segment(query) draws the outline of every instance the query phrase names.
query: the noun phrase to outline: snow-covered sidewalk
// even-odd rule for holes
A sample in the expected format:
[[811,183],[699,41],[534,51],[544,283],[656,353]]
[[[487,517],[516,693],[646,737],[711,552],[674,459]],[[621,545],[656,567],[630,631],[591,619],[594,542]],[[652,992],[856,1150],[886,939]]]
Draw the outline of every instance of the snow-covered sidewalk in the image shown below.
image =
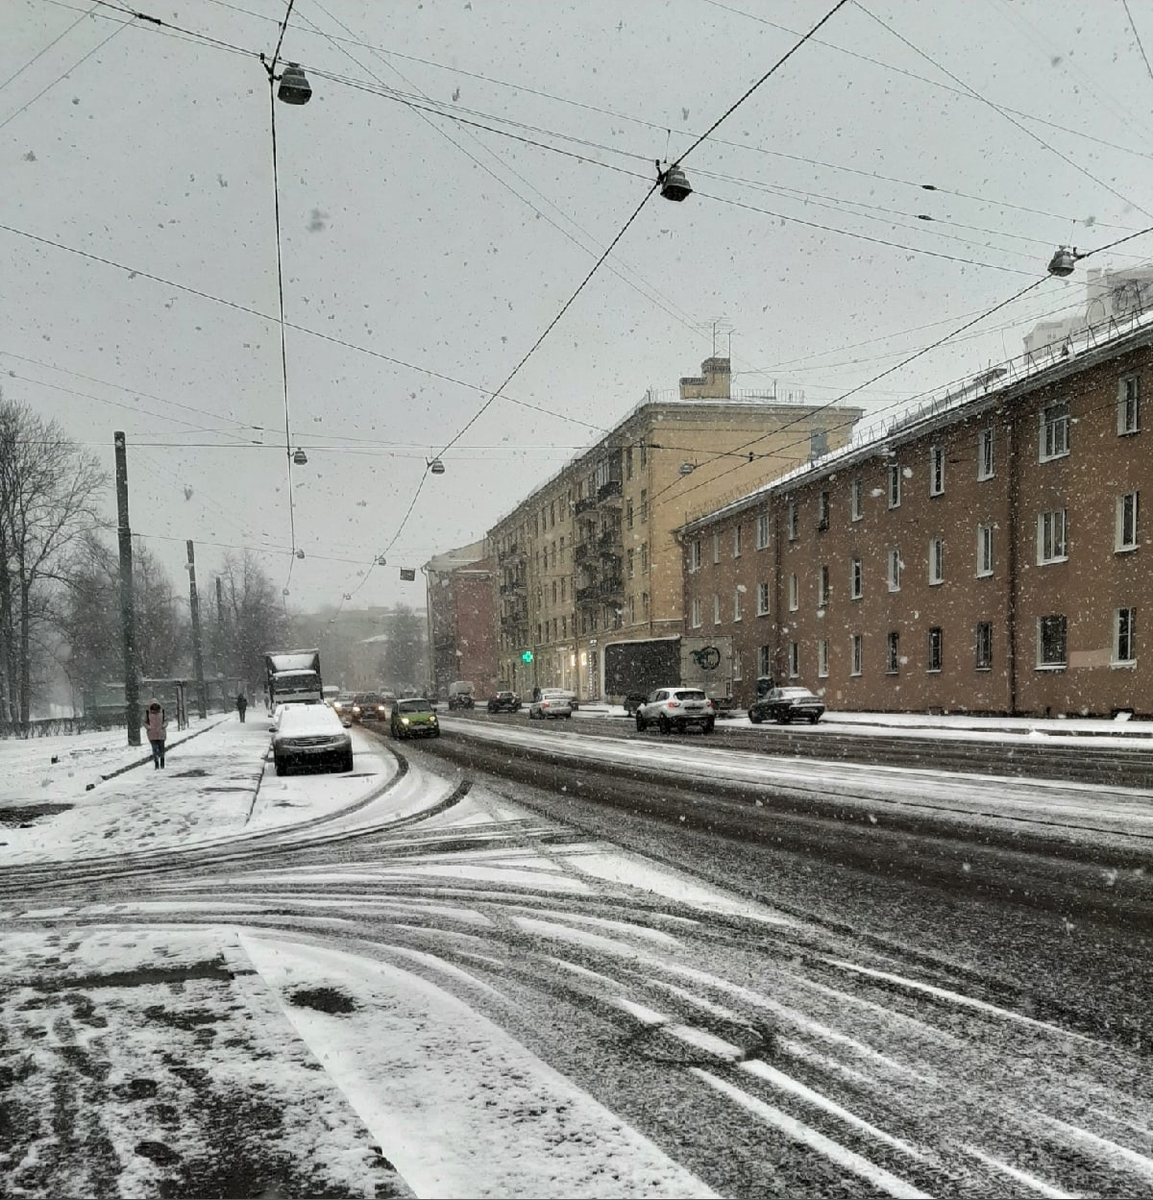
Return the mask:
[[163,771],[153,768],[149,749],[125,746],[123,729],[24,741],[0,741],[0,865],[129,853],[220,840],[261,829],[287,826],[354,806],[392,777],[396,762],[374,741],[353,730],[355,765],[352,773],[278,777],[265,771],[271,736],[267,717],[254,713],[244,724],[231,714],[209,718],[170,738]]

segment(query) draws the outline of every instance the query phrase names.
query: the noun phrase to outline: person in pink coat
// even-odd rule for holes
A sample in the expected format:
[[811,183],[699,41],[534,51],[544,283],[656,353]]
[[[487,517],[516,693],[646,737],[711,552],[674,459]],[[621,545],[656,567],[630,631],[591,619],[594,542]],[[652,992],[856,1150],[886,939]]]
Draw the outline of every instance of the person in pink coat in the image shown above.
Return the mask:
[[154,769],[165,768],[166,715],[164,710],[157,699],[153,698],[150,702],[144,716],[143,724],[152,749]]

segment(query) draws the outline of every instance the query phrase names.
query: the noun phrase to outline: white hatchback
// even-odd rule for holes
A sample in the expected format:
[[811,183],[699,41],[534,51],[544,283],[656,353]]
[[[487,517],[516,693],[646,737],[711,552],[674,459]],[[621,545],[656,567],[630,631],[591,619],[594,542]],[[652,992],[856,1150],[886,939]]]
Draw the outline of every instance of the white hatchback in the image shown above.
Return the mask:
[[573,710],[572,702],[568,693],[560,689],[541,689],[538,698],[531,701],[528,714],[530,719],[571,718]]
[[715,724],[716,712],[713,703],[701,689],[667,687],[655,690],[636,710],[636,727],[638,732],[643,732],[651,724],[655,724],[663,735],[675,730],[681,733],[691,725],[697,726],[705,733],[712,733]]

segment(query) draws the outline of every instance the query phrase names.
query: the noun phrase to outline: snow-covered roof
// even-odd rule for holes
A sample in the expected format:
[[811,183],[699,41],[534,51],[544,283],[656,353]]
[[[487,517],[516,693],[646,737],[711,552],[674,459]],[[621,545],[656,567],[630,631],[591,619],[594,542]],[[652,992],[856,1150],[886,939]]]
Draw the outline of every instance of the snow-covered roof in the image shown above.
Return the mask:
[[308,736],[338,735],[344,732],[341,720],[332,709],[322,703],[313,705],[286,705],[281,712],[275,740]]

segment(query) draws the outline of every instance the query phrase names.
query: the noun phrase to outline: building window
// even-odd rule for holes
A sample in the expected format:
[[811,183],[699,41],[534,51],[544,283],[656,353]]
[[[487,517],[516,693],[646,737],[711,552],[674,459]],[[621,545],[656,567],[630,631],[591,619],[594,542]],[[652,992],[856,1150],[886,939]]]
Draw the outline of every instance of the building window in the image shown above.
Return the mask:
[[643,468],[647,466],[647,446],[646,442],[642,440],[639,444],[639,451],[640,467]]
[[927,671],[938,673],[942,670],[943,650],[943,631],[941,627],[931,627],[928,632],[928,650]]
[[830,573],[828,565],[821,565],[819,569],[818,580],[818,607],[824,608],[828,603],[830,595]]
[[1119,665],[1136,663],[1135,622],[1135,607],[1117,608],[1115,616],[1114,662]]
[[627,578],[632,579],[635,577],[635,558],[634,549],[631,548],[627,550],[626,560],[627,564]]
[[690,543],[689,552],[689,571],[695,573],[700,569],[701,563],[701,543],[699,538],[694,540]]
[[943,580],[943,538],[939,536],[931,539],[929,543],[929,584],[934,585],[941,584]]
[[862,519],[863,513],[863,481],[862,476],[858,475],[852,479],[850,490],[851,510],[851,521],[858,521]]
[[798,537],[798,508],[796,499],[790,499],[788,503],[787,512],[787,535],[790,541],[795,541]]
[[757,616],[763,616],[769,614],[769,585],[766,581],[758,583],[757,598]]
[[629,624],[635,624],[636,620],[636,604],[634,595],[630,595],[628,599],[628,604]]
[[649,615],[649,593],[646,591],[642,593],[642,619],[647,620]]
[[977,532],[977,566],[976,573],[978,577],[992,576],[993,570],[993,527],[989,525],[979,525]]
[[975,667],[979,671],[986,671],[992,669],[992,624],[988,622],[979,622],[976,627],[975,647],[976,655]]
[[701,605],[699,597],[693,597],[691,607],[691,623],[693,628],[700,628],[702,623],[701,620]]
[[771,651],[769,645],[761,645],[758,650],[758,677],[771,677]]
[[895,674],[899,671],[899,633],[895,631],[890,631],[887,636],[886,657],[886,673]]
[[851,636],[851,675],[856,676],[862,675],[863,671],[863,635],[859,634],[855,634]]
[[901,505],[901,484],[902,478],[901,469],[898,464],[891,464],[888,468],[888,487],[887,492],[889,509],[895,509]]
[[769,517],[767,513],[763,513],[757,516],[756,529],[756,549],[761,550],[766,549],[769,544]]
[[743,669],[741,652],[734,649],[732,659],[732,678],[734,682],[740,682],[743,678]]
[[930,496],[938,496],[944,493],[945,452],[943,446],[933,446],[930,450],[930,474],[929,492]]
[[1137,546],[1138,492],[1130,492],[1118,498],[1116,513],[1116,538],[1115,547],[1117,551],[1134,550]]
[[718,593],[713,593],[713,619],[714,625],[721,625],[721,607]]
[[977,479],[982,481],[992,478],[995,472],[995,429],[991,426],[980,431],[978,435],[977,454]]
[[628,530],[632,530],[634,526],[634,511],[632,498],[630,498],[626,504],[626,527]]
[[827,677],[829,673],[828,668],[828,641],[824,639],[819,639],[816,644],[817,654],[817,675],[822,678]]
[[551,583],[552,597],[552,602],[555,606],[557,602],[558,596],[558,582],[555,578]]
[[720,560],[720,532],[715,530],[712,536],[713,552],[713,556],[712,560],[714,564],[719,564]]
[[633,476],[633,449],[630,445],[625,452],[625,476],[626,480],[631,480]]
[[1070,451],[1069,426],[1069,404],[1067,400],[1063,400],[1047,405],[1040,413],[1039,461],[1046,461],[1068,455]]
[[1038,632],[1037,661],[1038,668],[1065,668],[1067,661],[1066,643],[1067,639],[1067,626],[1066,617],[1062,615],[1052,615],[1039,618],[1037,625]]
[[734,621],[737,622],[741,621],[743,617],[743,595],[744,589],[738,585],[734,593]]
[[1037,561],[1039,565],[1048,563],[1066,561],[1067,554],[1066,510],[1062,509],[1039,514],[1037,522]]
[[862,598],[862,560],[854,557],[851,561],[850,586],[850,598],[855,600]]
[[789,654],[788,673],[790,678],[798,678],[800,674],[799,665],[799,643],[795,641],[789,643]]
[[555,501],[551,501],[549,509],[550,521],[550,529],[555,527]]
[[822,490],[818,496],[818,522],[817,527],[820,532],[828,529],[830,524],[830,493],[826,490]]
[[567,616],[563,616],[561,619],[561,633],[562,637],[567,637]]
[[1139,431],[1140,382],[1138,377],[1132,376],[1121,380],[1119,384],[1117,408],[1117,431],[1119,435],[1135,434]]
[[566,601],[567,577],[562,577],[560,583],[561,584],[560,591],[561,602]]
[[901,561],[899,547],[893,547],[888,552],[888,573],[887,577],[889,592],[895,592],[900,590],[900,583]]
[[641,569],[642,573],[647,573],[648,569],[648,547],[647,543],[642,543],[640,550],[641,558]]
[[788,586],[788,603],[789,611],[797,611],[799,607],[799,594],[798,577],[795,572],[789,575]]
[[640,503],[639,520],[643,523],[647,522],[648,518],[648,496],[647,489],[642,489],[640,495]]
[[742,553],[742,525],[738,523],[733,529],[733,558],[739,558]]

